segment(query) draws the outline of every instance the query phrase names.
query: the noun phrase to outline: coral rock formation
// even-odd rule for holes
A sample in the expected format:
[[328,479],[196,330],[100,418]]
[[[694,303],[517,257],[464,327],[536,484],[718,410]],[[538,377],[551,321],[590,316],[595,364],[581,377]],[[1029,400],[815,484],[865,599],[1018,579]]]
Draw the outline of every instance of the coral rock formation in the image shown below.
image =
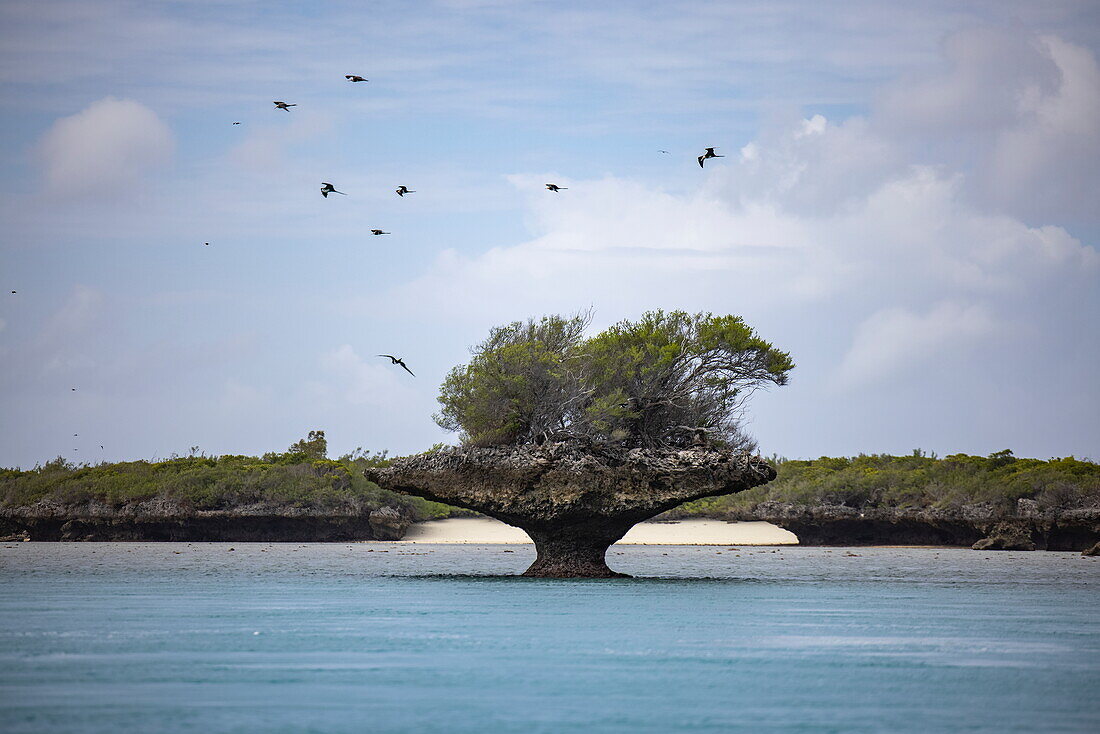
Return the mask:
[[605,551],[635,524],[690,500],[742,491],[775,479],[775,470],[761,458],[698,448],[687,450],[628,449],[572,442],[501,448],[451,448],[399,459],[386,469],[369,470],[366,476],[384,488],[480,512],[527,531],[536,545],[537,559],[524,575],[540,577],[584,577],[607,578],[624,576],[607,568]]

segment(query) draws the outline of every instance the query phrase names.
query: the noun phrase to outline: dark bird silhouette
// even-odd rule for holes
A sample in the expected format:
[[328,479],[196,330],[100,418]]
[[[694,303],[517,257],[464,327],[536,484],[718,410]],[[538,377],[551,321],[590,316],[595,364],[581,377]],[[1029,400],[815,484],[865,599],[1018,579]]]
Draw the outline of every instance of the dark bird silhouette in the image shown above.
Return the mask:
[[395,365],[399,365],[407,371],[411,375],[415,377],[415,375],[408,367],[403,360],[392,355],[384,354],[380,354],[377,356],[382,356],[391,359],[391,363]]
[[322,187],[320,191],[325,199],[331,193],[337,193],[343,195],[347,195],[343,192],[340,192],[335,189],[333,184],[326,182],[322,182]]
[[668,154],[670,154],[670,152],[666,150],[658,150],[659,153]]
[[104,446],[102,445],[100,445],[101,450],[104,449]]
[[351,82],[365,82],[369,80],[357,75],[345,75],[346,79]]
[[[371,229],[371,234],[376,236],[379,235],[387,235],[392,233],[383,231],[379,229]],[[382,356],[389,356],[387,355],[379,355]]]
[[289,107],[296,106],[298,105],[296,103],[290,104],[280,101],[274,101],[273,103],[277,109],[279,109],[290,112]]
[[401,185],[395,190],[398,195],[403,197],[407,193],[414,193],[416,190],[409,190],[405,185]]
[[74,433],[73,435],[74,437],[78,437],[78,434]]
[[70,391],[76,391],[76,388],[74,387],[70,389],[72,390]]
[[719,155],[714,152],[714,147],[707,147],[703,155],[699,155],[697,159],[701,168],[704,166],[704,161],[711,158],[726,157],[723,155]]
[[551,183],[546,183],[546,188],[551,191],[556,192],[567,189],[567,187],[561,187],[555,184]]
[[205,241],[204,246],[209,246],[210,243]]
[[232,125],[239,125],[242,123],[238,121],[234,121],[233,123],[232,121]]

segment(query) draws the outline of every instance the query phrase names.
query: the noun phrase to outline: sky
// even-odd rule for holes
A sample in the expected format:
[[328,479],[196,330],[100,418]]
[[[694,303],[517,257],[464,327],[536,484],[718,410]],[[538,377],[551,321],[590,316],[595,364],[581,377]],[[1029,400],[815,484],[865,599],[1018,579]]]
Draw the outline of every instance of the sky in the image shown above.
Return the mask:
[[[0,465],[30,467],[60,455],[77,462],[280,451],[312,429],[326,430],[332,455],[362,448],[403,455],[457,439],[433,423],[438,385],[492,326],[543,314],[594,309],[593,331],[657,308],[738,314],[797,362],[788,385],[756,393],[745,418],[763,453],[794,457],[912,452],[1100,457],[1100,4],[1088,1],[896,2],[529,2],[458,0],[429,2],[3,1],[0,19]],[[723,156],[700,169],[695,158],[709,145]],[[415,377],[390,364],[379,352],[404,356]],[[320,197],[321,181],[332,182],[348,196]]]

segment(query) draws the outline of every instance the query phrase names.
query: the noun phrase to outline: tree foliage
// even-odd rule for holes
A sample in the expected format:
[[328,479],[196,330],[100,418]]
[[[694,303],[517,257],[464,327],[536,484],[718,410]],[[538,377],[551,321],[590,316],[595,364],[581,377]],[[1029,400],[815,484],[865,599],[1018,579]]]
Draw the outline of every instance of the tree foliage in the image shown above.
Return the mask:
[[957,508],[972,505],[990,505],[1011,512],[1019,499],[1034,499],[1041,508],[1067,509],[1100,507],[1100,463],[1068,457],[1045,460],[1015,457],[1010,450],[994,452],[987,457],[955,454],[940,459],[917,451],[907,457],[876,454],[851,457],[823,457],[811,460],[771,459],[779,474],[773,482],[741,493],[689,503],[673,511],[675,516],[727,517],[766,501],[781,502],[804,506],[841,505],[861,509],[888,508]]
[[305,511],[333,515],[362,514],[381,507],[396,507],[417,521],[470,513],[441,504],[384,490],[364,477],[364,468],[386,466],[391,461],[385,452],[369,453],[360,449],[336,459],[325,459],[324,431],[313,431],[308,438],[294,443],[286,453],[269,452],[261,457],[230,455],[219,456],[191,455],[160,461],[134,461],[91,465],[74,463],[59,457],[31,470],[0,469],[0,508],[26,506],[42,500],[61,506],[83,506],[92,501],[118,507],[160,498],[173,501],[197,511],[226,510],[257,504],[265,505],[267,512]]
[[583,337],[591,317],[586,313],[569,317],[549,316],[494,328],[486,340],[472,349],[471,363],[454,368],[441,387],[439,425],[462,433],[465,442],[477,445],[500,445],[524,443],[556,436],[581,437],[645,447],[685,445],[704,436],[732,447],[748,448],[749,440],[740,432],[739,419],[747,397],[756,389],[767,384],[784,385],[793,366],[790,356],[763,340],[740,317],[653,311],[634,322],[625,320],[592,337]]
[[324,430],[310,430],[306,439],[300,439],[287,449],[287,454],[299,454],[306,458],[315,459],[323,459],[327,458],[327,442]]

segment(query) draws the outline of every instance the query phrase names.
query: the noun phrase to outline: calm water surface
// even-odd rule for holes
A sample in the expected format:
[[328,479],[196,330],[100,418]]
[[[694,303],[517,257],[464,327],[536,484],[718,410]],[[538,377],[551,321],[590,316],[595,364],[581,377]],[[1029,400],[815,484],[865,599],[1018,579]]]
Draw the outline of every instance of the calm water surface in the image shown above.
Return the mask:
[[610,582],[514,579],[534,557],[531,546],[396,546],[388,544],[16,544],[0,545],[0,729],[6,732],[865,732],[1100,732],[1100,560],[1067,553],[985,553],[954,549],[837,549],[800,548],[628,547],[611,549],[610,565],[640,578]]

